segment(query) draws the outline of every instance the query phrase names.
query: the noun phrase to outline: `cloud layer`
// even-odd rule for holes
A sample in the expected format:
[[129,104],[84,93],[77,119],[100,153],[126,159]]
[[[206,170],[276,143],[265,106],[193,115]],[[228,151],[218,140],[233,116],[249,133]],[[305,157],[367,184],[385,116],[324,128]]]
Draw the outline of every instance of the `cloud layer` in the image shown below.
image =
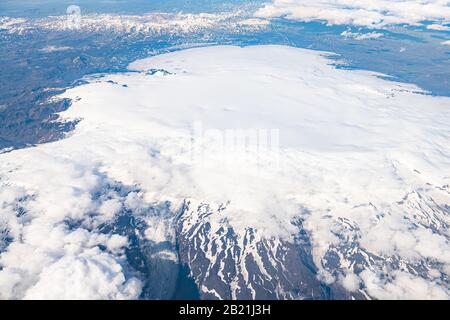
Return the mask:
[[256,16],[263,18],[273,18],[284,17],[288,19],[304,21],[325,21],[331,25],[354,25],[358,26],[379,28],[391,25],[402,24],[415,25],[425,21],[434,21],[443,24],[450,24],[450,2],[446,0],[428,0],[424,1],[412,0],[314,0],[275,0],[269,4],[260,9],[256,12]]

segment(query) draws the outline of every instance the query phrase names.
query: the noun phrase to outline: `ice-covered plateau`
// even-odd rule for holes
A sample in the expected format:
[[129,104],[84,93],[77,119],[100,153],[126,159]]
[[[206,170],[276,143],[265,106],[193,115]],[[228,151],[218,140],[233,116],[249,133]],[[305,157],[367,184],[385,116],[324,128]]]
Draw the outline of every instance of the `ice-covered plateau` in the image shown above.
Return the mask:
[[[72,106],[60,117],[80,120],[75,130],[63,140],[0,155],[0,298],[74,298],[99,299],[171,298],[176,290],[180,264],[187,267],[203,299],[393,299],[405,298],[448,299],[450,267],[449,225],[450,201],[450,98],[427,95],[415,86],[391,81],[375,73],[337,68],[330,54],[283,46],[258,46],[248,47],[218,46],[185,50],[152,57],[131,64],[127,73],[88,77],[86,83],[70,89],[60,97],[72,99]],[[236,141],[243,136],[246,143],[240,146]]]

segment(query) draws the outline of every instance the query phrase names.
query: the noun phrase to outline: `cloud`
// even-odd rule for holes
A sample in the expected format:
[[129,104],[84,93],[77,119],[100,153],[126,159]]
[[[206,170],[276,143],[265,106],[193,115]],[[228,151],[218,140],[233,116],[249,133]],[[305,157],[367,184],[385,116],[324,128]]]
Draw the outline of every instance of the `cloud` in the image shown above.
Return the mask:
[[383,36],[383,34],[381,33],[376,32],[362,33],[357,32],[357,33],[352,32],[348,30],[345,31],[341,33],[341,37],[342,36],[346,38],[352,38],[356,40],[379,39],[377,38],[379,38]]
[[396,299],[419,300],[424,298],[432,300],[448,300],[448,292],[440,287],[434,282],[426,281],[419,277],[414,276],[406,272],[396,271],[391,274],[393,278],[391,282],[384,280],[379,276],[370,271],[366,270],[361,273],[361,277],[363,280],[369,294],[378,299]]
[[65,256],[54,263],[44,268],[40,274],[37,282],[30,288],[26,292],[24,299],[49,299],[53,300],[96,299],[137,299],[141,293],[142,285],[140,281],[135,278],[125,279],[122,268],[115,259],[103,253],[97,249],[74,256]]
[[427,25],[427,27],[426,28],[430,30],[446,31],[450,31],[450,27],[448,26],[437,24],[430,24],[432,25]]
[[[0,178],[0,227],[8,231],[9,243],[4,244],[4,250],[0,251],[0,299],[16,299],[20,298],[33,299],[134,299],[139,297],[142,283],[126,269],[127,264],[123,250],[127,243],[127,238],[114,234],[104,234],[96,227],[103,223],[113,221],[120,205],[117,199],[125,200],[107,186],[115,184],[94,171],[95,165],[91,167],[81,161],[72,161],[66,158],[39,152],[37,147],[34,160],[22,170],[15,170],[7,183]],[[27,150],[22,150],[17,153],[24,153],[23,160],[28,161]],[[38,166],[42,168],[34,174],[27,171]],[[96,192],[101,192],[101,196],[96,196]],[[72,226],[72,221],[80,226]],[[47,162],[38,165],[41,160]],[[48,183],[49,177],[53,182]],[[8,164],[19,163],[15,161]]]
[[[87,78],[88,84],[70,89],[62,97],[73,99],[73,106],[60,115],[64,119],[83,119],[65,140],[0,155],[0,230],[7,230],[9,239],[0,246],[0,297],[5,298],[78,298],[125,299],[138,297],[142,286],[122,253],[127,239],[116,234],[100,232],[101,226],[112,222],[124,211],[143,219],[148,224],[142,236],[155,243],[173,243],[175,236],[173,220],[186,200],[219,208],[227,203],[226,209],[207,217],[211,227],[218,229],[226,223],[242,240],[250,227],[256,239],[279,239],[293,243],[300,228],[292,222],[301,218],[311,239],[314,262],[324,283],[340,283],[351,292],[359,286],[373,298],[446,297],[448,286],[445,280],[430,276],[428,270],[445,274],[450,266],[448,235],[449,172],[450,166],[449,98],[429,96],[415,86],[388,81],[371,72],[336,69],[327,58],[329,54],[281,46],[256,46],[252,47],[208,47],[175,52],[135,62],[130,67],[134,72]],[[192,211],[185,227],[193,228],[203,221],[202,211]],[[157,254],[164,260],[177,261],[176,253],[164,250]],[[171,208],[163,213],[144,209],[169,202]],[[332,251],[338,263],[325,262]],[[383,277],[376,269],[383,266],[388,277]]]
[[446,0],[430,0],[426,1],[406,0],[398,0],[394,1],[388,0],[322,0],[318,1],[308,0],[275,0],[256,11],[255,16],[262,18],[279,18],[284,17],[291,20],[310,21],[324,21],[330,25],[344,25],[344,24],[368,27],[379,28],[399,24],[417,25],[425,21],[432,21],[448,23],[450,15],[450,2]]
[[351,292],[353,292],[357,291],[360,287],[360,282],[359,277],[352,273],[349,273],[343,277],[342,280],[342,284],[344,287],[346,289]]

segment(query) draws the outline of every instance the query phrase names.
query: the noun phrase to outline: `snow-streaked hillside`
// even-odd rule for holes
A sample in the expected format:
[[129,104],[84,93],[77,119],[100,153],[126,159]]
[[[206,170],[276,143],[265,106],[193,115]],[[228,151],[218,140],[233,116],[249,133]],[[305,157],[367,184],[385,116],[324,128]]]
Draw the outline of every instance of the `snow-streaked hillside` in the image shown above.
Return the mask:
[[274,0],[261,8],[256,12],[256,16],[267,18],[285,17],[292,20],[311,21],[323,21],[330,25],[339,24],[347,24],[359,26],[379,28],[395,25],[419,25],[426,21],[430,21],[437,22],[435,28],[445,28],[445,24],[450,24],[450,1],[446,0],[424,0],[422,1],[412,0],[323,0]]
[[[203,298],[380,298],[448,298],[450,266],[449,224],[450,202],[450,98],[428,96],[417,87],[383,80],[374,73],[336,69],[325,53],[280,46],[231,47],[222,46],[186,50],[158,56],[132,63],[129,73],[88,78],[89,83],[69,90],[62,97],[71,98],[74,104],[61,117],[82,120],[65,140],[0,155],[0,298],[136,298],[141,296],[170,297],[170,281],[165,288],[157,287],[154,276],[178,277],[174,264],[188,265]],[[141,243],[139,265],[130,260],[129,248]],[[123,216],[138,222],[123,227]],[[168,273],[157,268],[166,265]]]

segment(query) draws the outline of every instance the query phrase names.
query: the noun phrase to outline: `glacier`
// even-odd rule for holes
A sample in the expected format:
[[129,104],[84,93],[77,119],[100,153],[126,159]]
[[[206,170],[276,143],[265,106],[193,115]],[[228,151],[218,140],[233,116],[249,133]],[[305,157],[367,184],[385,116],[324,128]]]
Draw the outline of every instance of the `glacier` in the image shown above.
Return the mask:
[[[71,107],[59,114],[61,119],[77,122],[76,128],[62,140],[0,155],[0,299],[80,298],[89,299],[161,299],[174,297],[180,272],[186,268],[202,299],[448,299],[450,267],[449,222],[450,204],[450,98],[433,96],[413,85],[395,82],[378,73],[337,68],[334,54],[284,46],[216,46],[190,49],[159,55],[132,63],[127,72],[85,77],[83,84],[65,91],[59,98],[72,100]],[[243,146],[227,138],[230,133],[243,138]]]

